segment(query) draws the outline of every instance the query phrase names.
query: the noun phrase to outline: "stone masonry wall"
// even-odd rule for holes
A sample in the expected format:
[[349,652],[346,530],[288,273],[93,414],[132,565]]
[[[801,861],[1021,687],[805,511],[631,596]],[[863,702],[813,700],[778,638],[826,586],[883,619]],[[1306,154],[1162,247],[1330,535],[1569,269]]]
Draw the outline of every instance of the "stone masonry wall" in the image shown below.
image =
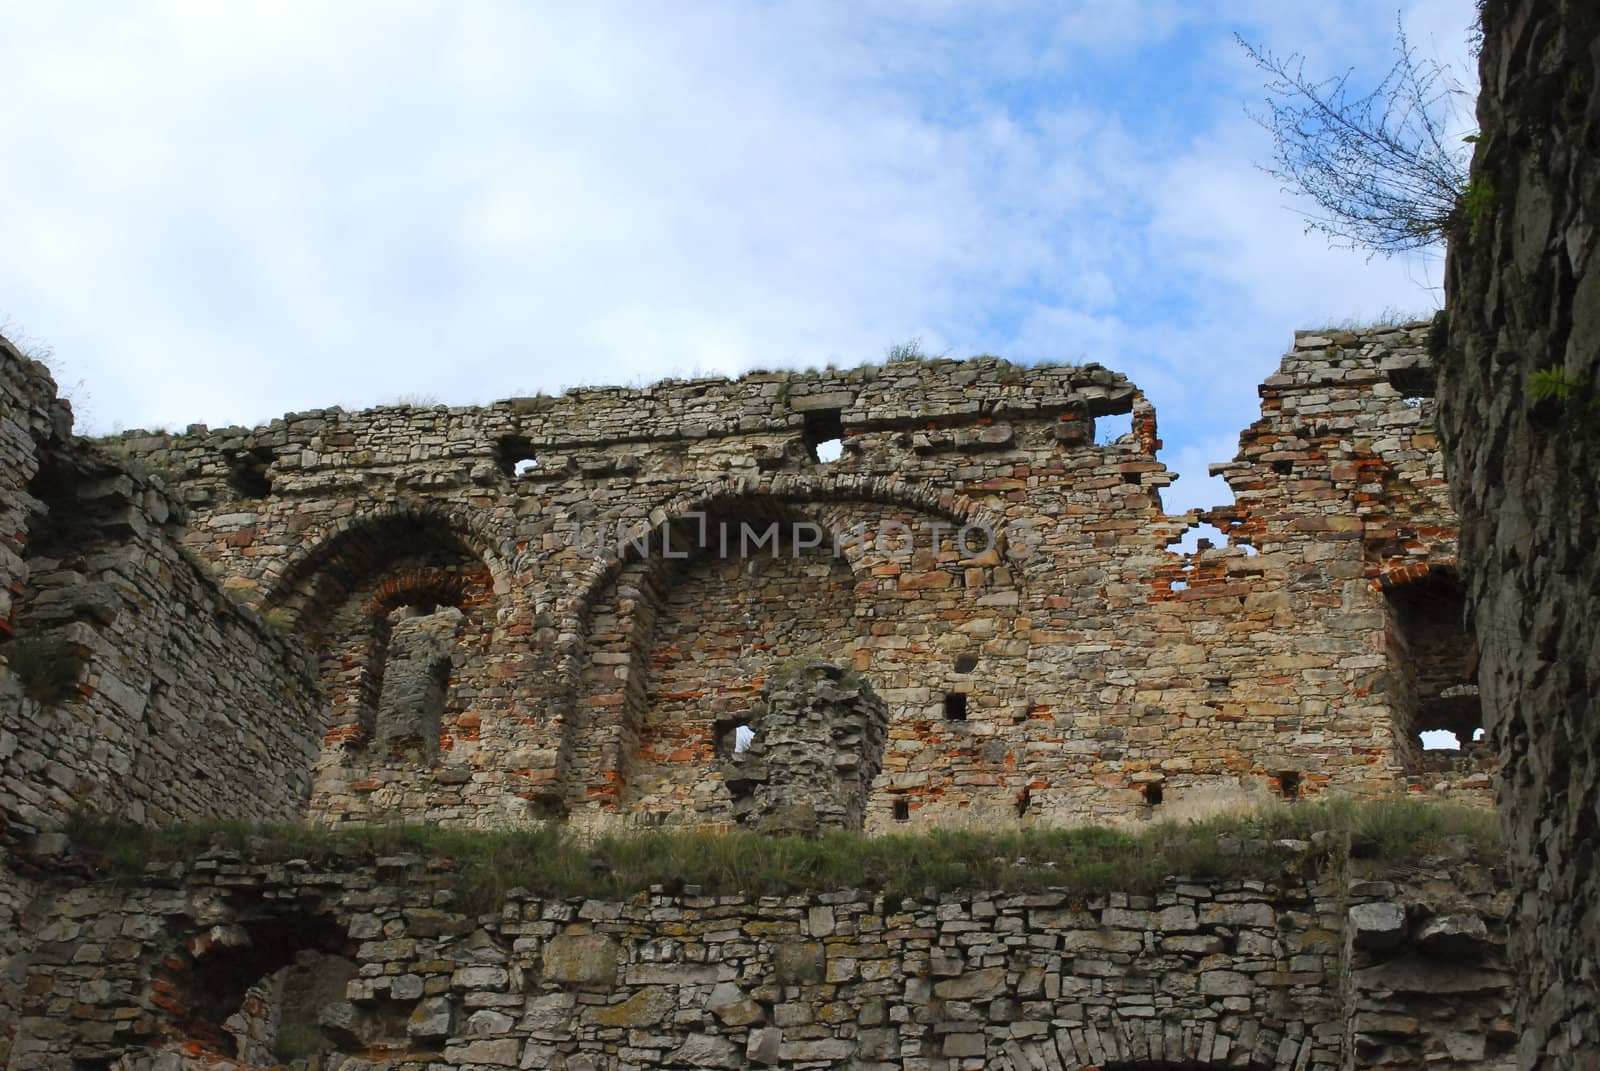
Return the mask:
[[[150,824],[209,816],[295,817],[303,811],[323,706],[299,645],[248,609],[222,596],[205,569],[182,548],[183,514],[157,482],[83,441],[64,435],[71,422],[42,367],[25,361],[7,344],[0,346],[0,384],[32,390],[4,423],[9,531],[4,542],[9,608],[0,633],[0,813],[14,836],[51,829],[77,806],[95,807]],[[63,667],[63,680],[39,682],[55,667]]]
[[[44,368],[0,340],[0,614],[0,963],[24,945],[23,911],[35,891],[30,860],[75,808],[99,809],[151,824],[209,816],[294,818],[304,812],[323,705],[298,644],[222,594],[205,568],[190,560],[180,541],[182,510],[157,483],[70,434],[71,414]],[[8,1032],[5,1018],[7,977],[0,977],[0,1039]]]
[[[1563,0],[1490,0],[1482,5],[1480,130],[1468,199],[1451,239],[1441,365],[1441,418],[1453,488],[1463,518],[1462,551],[1475,631],[1481,641],[1485,706],[1491,737],[1506,766],[1500,797],[1521,892],[1516,931],[1528,968],[1521,1066],[1600,1068],[1600,1011],[1596,974],[1600,956],[1600,885],[1594,873],[1600,796],[1600,618],[1594,601],[1600,586],[1600,403],[1600,69],[1600,13],[1593,4]],[[1532,387],[1539,374],[1559,374],[1568,386],[1564,396],[1539,398]]]
[[[1420,751],[1419,730],[1475,726],[1472,640],[1460,628],[1454,527],[1432,429],[1431,370],[1423,325],[1297,338],[1234,462],[1221,467],[1238,501],[1207,515],[1230,539],[1188,556],[1168,549],[1201,515],[1166,516],[1154,413],[1128,381],[1098,366],[1015,366],[997,359],[904,361],[843,371],[771,373],[514,399],[484,408],[325,410],[289,416],[266,427],[123,435],[114,446],[158,471],[193,512],[186,543],[239,595],[281,614],[317,653],[329,705],[311,810],[327,822],[407,817],[467,825],[561,817],[577,826],[733,822],[733,801],[716,760],[716,732],[747,716],[768,674],[787,657],[814,657],[851,666],[889,705],[888,745],[863,818],[868,830],[954,822],[1053,823],[1184,813],[1275,795],[1422,791],[1485,799],[1494,762],[1468,739],[1456,755]],[[376,744],[393,612],[463,611],[436,742],[408,752]],[[774,523],[785,533],[777,548],[739,542]],[[842,456],[821,462],[816,447],[837,437]]]
[[332,871],[305,863],[265,866],[214,853],[189,866],[157,867],[139,888],[67,888],[42,909],[41,945],[23,967],[22,1025],[7,1066],[15,1071],[178,1071],[281,1063],[324,1071],[533,1068],[561,1071],[634,1071],[647,1068],[851,1068],[861,1071],[1075,1071],[1088,1068],[1485,1069],[1508,1067],[1516,1032],[1508,1019],[1513,983],[1503,954],[1507,898],[1490,870],[1463,861],[1419,860],[1403,882],[1287,873],[1278,881],[1169,882],[1152,896],[982,892],[891,899],[849,891],[762,899],[654,892],[624,902],[511,895],[494,914],[467,917],[450,908],[448,869],[405,855]]
[[[70,434],[71,412],[55,395],[54,383],[41,365],[28,360],[0,338],[0,450],[0,645],[14,637],[16,605],[27,589],[30,572],[26,541],[33,501],[26,491],[38,468],[38,443],[63,440]],[[6,962],[22,945],[21,911],[35,893],[33,884],[14,871],[7,853],[0,851],[0,962]],[[0,670],[0,768],[5,768],[20,746],[13,713],[23,702],[20,685],[6,671]],[[13,828],[10,807],[0,808],[0,845],[13,846],[26,831]],[[0,1033],[4,1030],[5,1015],[0,1012]]]

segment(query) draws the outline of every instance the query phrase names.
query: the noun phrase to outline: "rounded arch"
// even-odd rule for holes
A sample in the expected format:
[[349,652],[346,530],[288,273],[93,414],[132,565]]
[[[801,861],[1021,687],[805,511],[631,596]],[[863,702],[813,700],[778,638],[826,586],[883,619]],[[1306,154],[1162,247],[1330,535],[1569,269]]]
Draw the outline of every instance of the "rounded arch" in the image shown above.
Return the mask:
[[1064,1071],[1210,1071],[1225,1068],[1242,1071],[1281,1071],[1310,1065],[1314,1042],[1303,1030],[1299,1038],[1290,1038],[1271,1028],[1258,1028],[1254,1022],[1230,1017],[1173,1020],[1120,1018],[1114,1012],[1104,1020],[1073,1027],[1058,1027],[1053,1035],[1002,1043],[996,1062],[997,1071],[1041,1071],[1046,1068]]
[[937,516],[957,526],[971,525],[998,532],[1004,529],[1004,518],[961,494],[926,483],[913,484],[896,478],[848,474],[828,475],[783,472],[756,477],[728,477],[701,486],[651,510],[646,518],[628,530],[619,554],[616,546],[609,546],[583,571],[561,616],[568,636],[581,636],[582,626],[598,597],[617,579],[625,567],[647,556],[651,533],[680,524],[697,515],[738,513],[769,508],[775,503],[803,512],[814,512],[816,506],[831,503],[860,502],[902,507]]
[[473,512],[424,501],[403,499],[374,506],[333,522],[290,554],[268,591],[263,607],[284,610],[297,621],[309,607],[338,598],[336,593],[350,576],[371,572],[393,557],[415,547],[455,547],[480,560],[489,571],[496,593],[509,592],[512,558],[485,518]]
[[[627,780],[644,718],[654,709],[647,691],[651,666],[671,651],[657,651],[655,637],[675,580],[665,547],[697,548],[716,557],[732,557],[732,538],[724,551],[720,536],[702,540],[703,522],[744,520],[817,523],[824,541],[840,536],[836,553],[822,551],[844,571],[853,606],[858,595],[872,599],[875,608],[859,619],[851,610],[848,634],[884,623],[898,631],[894,641],[870,643],[870,656],[853,647],[843,653],[872,662],[860,672],[942,677],[946,660],[924,638],[938,634],[953,606],[983,599],[991,583],[1021,588],[1021,576],[1005,558],[1005,518],[954,492],[892,478],[779,473],[758,477],[729,478],[701,485],[649,511],[626,538],[596,554],[562,607],[557,654],[565,694],[559,765],[568,807],[594,812],[619,810],[628,796]],[[967,525],[992,533],[987,550],[973,544],[971,559],[927,554],[931,538],[946,546]],[[879,522],[901,528],[892,550],[872,537]],[[1015,612],[1016,601],[997,600],[979,612],[996,619]],[[690,761],[704,749],[673,749],[673,761]],[[993,580],[974,579],[973,566],[989,569]],[[826,585],[820,574],[812,573],[812,583]],[[855,539],[864,523],[866,541]]]

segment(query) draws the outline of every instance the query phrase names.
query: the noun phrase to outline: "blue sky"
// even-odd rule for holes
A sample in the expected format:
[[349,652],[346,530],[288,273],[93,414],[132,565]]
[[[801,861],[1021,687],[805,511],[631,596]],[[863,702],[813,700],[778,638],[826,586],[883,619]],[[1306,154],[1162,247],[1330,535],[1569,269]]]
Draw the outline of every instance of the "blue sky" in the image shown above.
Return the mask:
[[[9,106],[1,110],[0,315],[11,333],[48,346],[80,409],[80,430],[261,422],[282,412],[334,404],[355,408],[419,394],[457,405],[585,383],[647,382],[664,376],[880,360],[887,345],[915,338],[931,353],[1100,362],[1128,373],[1157,403],[1168,464],[1185,475],[1166,497],[1171,510],[1227,500],[1204,466],[1230,457],[1258,406],[1255,391],[1299,328],[1438,306],[1438,259],[1370,260],[1305,234],[1293,200],[1255,168],[1271,144],[1244,112],[1262,98],[1261,78],[1231,39],[1234,31],[1279,51],[1313,49],[1313,68],[1382,71],[1392,56],[1395,5],[1355,2],[1327,5],[1089,0],[1077,3],[404,4],[10,5],[0,15],[7,50]],[[1398,9],[1420,50],[1465,70],[1471,0],[1417,0]]]

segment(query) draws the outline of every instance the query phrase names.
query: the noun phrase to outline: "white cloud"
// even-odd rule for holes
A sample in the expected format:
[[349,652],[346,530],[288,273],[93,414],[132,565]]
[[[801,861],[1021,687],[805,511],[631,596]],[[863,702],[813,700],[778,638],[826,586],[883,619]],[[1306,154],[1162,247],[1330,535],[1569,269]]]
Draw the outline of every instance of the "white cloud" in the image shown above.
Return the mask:
[[[1228,37],[1234,27],[1281,50],[1314,44],[1329,60],[1384,61],[1393,33],[1388,8],[1291,8],[1249,0],[1223,13],[1166,0],[1068,5],[588,5],[564,8],[371,4],[104,7],[92,19],[51,4],[12,9],[3,16],[15,106],[0,112],[0,136],[15,164],[0,174],[2,312],[44,339],[89,383],[97,427],[261,420],[291,409],[423,393],[462,403],[541,388],[765,366],[879,359],[886,345],[920,335],[925,349],[1098,361],[1129,372],[1159,406],[1169,462],[1186,474],[1168,499],[1200,506],[1205,462],[1225,460],[1256,407],[1254,388],[1300,325],[1430,304],[1403,266],[1330,251],[1302,230],[1271,181],[1249,165],[1268,146],[1242,112],[1261,84]],[[1419,0],[1408,13],[1431,43],[1472,14],[1466,0]]]

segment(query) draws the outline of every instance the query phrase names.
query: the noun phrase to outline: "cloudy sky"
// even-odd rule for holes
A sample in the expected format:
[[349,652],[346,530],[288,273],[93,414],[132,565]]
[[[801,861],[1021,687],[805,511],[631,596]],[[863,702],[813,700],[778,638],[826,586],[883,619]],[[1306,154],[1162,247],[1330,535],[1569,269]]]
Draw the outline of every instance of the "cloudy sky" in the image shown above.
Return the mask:
[[[1081,0],[1067,2],[490,4],[344,3],[0,4],[8,100],[0,110],[0,318],[11,335],[48,349],[86,430],[260,422],[286,411],[426,396],[457,405],[586,383],[643,383],[663,376],[881,360],[887,345],[917,338],[927,353],[1101,362],[1127,372],[1158,404],[1167,463],[1186,475],[1167,497],[1169,508],[1215,504],[1227,491],[1205,483],[1205,463],[1227,459],[1258,408],[1254,385],[1272,369],[1295,329],[1437,307],[1438,260],[1370,260],[1305,234],[1294,201],[1252,165],[1268,156],[1271,140],[1244,112],[1262,99],[1261,78],[1231,38],[1236,31],[1277,51],[1312,50],[1313,69],[1381,72],[1392,58],[1396,4]],[[1398,11],[1423,54],[1465,67],[1472,0],[1413,0]]]

